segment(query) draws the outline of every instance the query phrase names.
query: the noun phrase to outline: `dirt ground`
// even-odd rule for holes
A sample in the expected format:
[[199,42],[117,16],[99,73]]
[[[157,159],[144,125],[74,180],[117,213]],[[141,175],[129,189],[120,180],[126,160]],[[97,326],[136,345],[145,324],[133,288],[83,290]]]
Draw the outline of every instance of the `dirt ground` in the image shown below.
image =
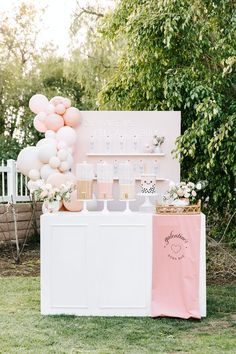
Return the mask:
[[14,257],[16,253],[14,244],[13,246],[8,245],[6,246],[0,246],[0,276],[39,276],[40,272],[40,252],[39,245],[27,245],[24,250],[21,257],[20,264],[16,264]]

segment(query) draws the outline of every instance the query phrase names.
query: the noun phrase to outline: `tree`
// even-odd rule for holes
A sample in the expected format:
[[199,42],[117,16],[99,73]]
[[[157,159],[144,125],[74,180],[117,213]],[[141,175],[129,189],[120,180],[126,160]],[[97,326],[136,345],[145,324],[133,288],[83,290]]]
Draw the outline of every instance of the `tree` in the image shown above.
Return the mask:
[[125,45],[119,58],[118,68],[109,82],[103,88],[99,96],[100,109],[147,110],[182,110],[182,136],[177,139],[177,152],[181,154],[182,170],[182,179],[198,180],[203,179],[209,182],[204,196],[209,198],[208,206],[219,212],[232,214],[235,207],[235,144],[236,98],[236,2],[229,0],[200,0],[196,1],[180,0],[121,0],[117,6],[112,16],[104,26],[104,35],[111,40],[116,41],[123,37]]
[[109,16],[111,12],[109,2],[100,7],[100,5],[94,6],[88,5],[84,7],[81,7],[78,1],[71,26],[71,57],[68,63],[68,68],[67,73],[73,74],[73,76],[82,86],[84,90],[84,94],[83,101],[87,109],[98,109],[97,96],[102,87],[107,81],[116,67],[117,54],[119,49],[119,45],[103,37],[100,31],[100,27],[102,26],[104,17]]

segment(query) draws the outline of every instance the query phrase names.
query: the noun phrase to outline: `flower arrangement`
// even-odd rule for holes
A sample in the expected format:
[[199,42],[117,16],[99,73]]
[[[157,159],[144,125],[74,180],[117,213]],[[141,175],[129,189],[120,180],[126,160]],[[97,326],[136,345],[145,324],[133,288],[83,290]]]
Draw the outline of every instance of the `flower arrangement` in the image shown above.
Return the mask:
[[59,201],[63,200],[68,201],[70,200],[70,196],[74,189],[74,184],[71,182],[65,182],[67,183],[61,185],[60,188],[54,187],[49,183],[45,183],[44,181],[40,180],[39,180],[32,183],[29,185],[30,193],[34,195],[36,201],[50,202]]
[[164,137],[160,137],[156,135],[154,135],[152,141],[152,145],[155,147],[159,147],[163,144],[165,139]]
[[206,182],[200,181],[196,183],[196,184],[192,182],[181,182],[178,184],[172,184],[165,194],[164,193],[163,199],[164,201],[168,201],[170,204],[174,204],[180,200],[187,200],[186,205],[189,204],[193,204],[197,202],[198,196],[198,192],[204,188],[206,184]]

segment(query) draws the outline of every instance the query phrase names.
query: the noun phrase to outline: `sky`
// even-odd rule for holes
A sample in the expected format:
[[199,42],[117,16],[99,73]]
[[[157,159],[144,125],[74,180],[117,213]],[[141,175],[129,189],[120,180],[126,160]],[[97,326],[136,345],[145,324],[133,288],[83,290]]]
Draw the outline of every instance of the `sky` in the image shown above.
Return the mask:
[[[41,8],[47,6],[44,16],[44,21],[45,25],[40,34],[40,38],[39,39],[41,43],[52,41],[58,48],[58,53],[61,55],[66,55],[68,51],[67,46],[69,39],[69,29],[71,22],[71,16],[75,9],[77,0],[25,0],[25,2],[35,3],[37,7],[39,3]],[[0,12],[7,11],[21,2],[21,0],[0,0]],[[102,5],[105,5],[112,2],[112,0],[78,0],[79,4],[83,7],[88,3],[90,4],[94,4],[98,3]]]

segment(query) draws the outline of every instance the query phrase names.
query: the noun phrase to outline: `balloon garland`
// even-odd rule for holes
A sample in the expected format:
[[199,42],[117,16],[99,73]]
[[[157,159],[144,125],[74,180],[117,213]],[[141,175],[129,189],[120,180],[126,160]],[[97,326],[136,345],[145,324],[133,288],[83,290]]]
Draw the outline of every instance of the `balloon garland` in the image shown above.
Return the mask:
[[[30,179],[28,185],[30,189],[34,183],[40,184],[40,182],[45,183],[50,183],[53,187],[58,187],[67,181],[74,182],[76,177],[70,171],[73,164],[73,152],[77,137],[75,128],[81,124],[82,118],[79,110],[75,107],[71,107],[71,103],[70,99],[59,96],[55,96],[49,101],[47,97],[41,94],[37,94],[32,96],[29,102],[29,107],[32,112],[36,114],[33,122],[35,129],[41,133],[45,133],[45,138],[41,139],[36,145],[24,148],[19,154],[17,160],[17,170]],[[74,208],[68,204],[68,209]],[[71,203],[76,203],[73,199]]]

